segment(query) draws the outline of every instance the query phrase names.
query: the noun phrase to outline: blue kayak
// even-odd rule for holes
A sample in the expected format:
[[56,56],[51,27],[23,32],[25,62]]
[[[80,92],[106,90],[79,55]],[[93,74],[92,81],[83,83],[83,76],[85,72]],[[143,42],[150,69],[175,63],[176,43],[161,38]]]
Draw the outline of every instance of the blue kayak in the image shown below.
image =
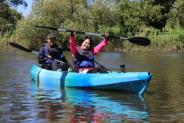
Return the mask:
[[119,72],[99,73],[82,73],[70,72],[52,71],[44,69],[41,68],[35,65],[33,65],[31,69],[31,76],[33,81],[36,81],[38,86],[42,88],[47,87],[56,89],[60,89],[63,87],[79,88],[88,89],[108,90],[115,91],[123,91],[143,95],[148,87],[149,82],[151,79],[151,74],[148,72]]

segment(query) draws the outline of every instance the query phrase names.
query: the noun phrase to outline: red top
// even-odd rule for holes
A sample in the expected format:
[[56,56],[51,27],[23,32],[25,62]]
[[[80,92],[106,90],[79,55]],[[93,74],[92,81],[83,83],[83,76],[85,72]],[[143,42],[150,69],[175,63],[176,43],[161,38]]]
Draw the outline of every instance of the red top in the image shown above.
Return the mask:
[[[94,54],[92,55],[95,55],[102,51],[103,48],[107,45],[109,40],[107,39],[103,39],[97,46],[93,48],[91,52]],[[73,55],[76,55],[77,53],[77,46],[75,42],[75,36],[70,36],[70,42],[69,40],[70,46],[70,50]]]

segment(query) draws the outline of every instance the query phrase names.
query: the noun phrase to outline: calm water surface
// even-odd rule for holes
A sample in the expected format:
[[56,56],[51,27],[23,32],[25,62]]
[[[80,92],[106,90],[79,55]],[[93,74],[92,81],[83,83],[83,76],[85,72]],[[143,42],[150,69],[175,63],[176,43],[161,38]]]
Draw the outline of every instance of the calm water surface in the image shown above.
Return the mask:
[[[184,97],[183,99],[184,91],[184,54],[165,53],[118,53],[106,52],[96,57],[98,61],[111,70],[119,70],[119,64],[126,64],[126,71],[147,71],[152,72],[153,76],[148,89],[144,97],[139,96],[132,94],[116,92],[95,91],[75,89],[61,89],[60,91],[47,89],[41,89],[36,86],[34,82],[32,82],[29,71],[32,64],[37,64],[36,56],[30,53],[26,53],[19,51],[14,51],[2,52],[1,50],[0,55],[0,122],[3,123],[66,123],[104,123],[141,122],[139,123],[146,122],[184,122]],[[70,54],[66,52],[68,59]]]

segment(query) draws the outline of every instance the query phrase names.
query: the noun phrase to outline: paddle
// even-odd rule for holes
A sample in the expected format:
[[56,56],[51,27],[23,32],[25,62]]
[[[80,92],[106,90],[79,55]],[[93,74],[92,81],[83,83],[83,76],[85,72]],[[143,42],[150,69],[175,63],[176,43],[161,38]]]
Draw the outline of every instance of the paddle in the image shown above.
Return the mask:
[[[23,46],[14,42],[9,42],[10,45],[13,46],[13,47],[26,52],[30,52],[34,54],[38,55],[38,52],[36,51],[34,51]],[[105,70],[110,71],[110,70],[105,67],[101,64],[99,63],[95,60],[94,62],[105,69]],[[55,61],[59,63],[64,64],[64,62],[56,59],[54,59]],[[52,57],[48,55],[47,57],[51,58]]]
[[[150,45],[151,42],[150,39],[143,37],[133,37],[127,38],[118,36],[110,35],[109,38],[119,39],[126,40],[127,40],[132,43],[138,45],[142,46],[146,46]],[[48,29],[61,32],[72,32],[75,30],[71,30],[63,28],[48,27],[44,26],[34,26],[32,27],[43,28]],[[75,31],[75,32],[79,34],[83,34],[97,36],[101,36],[105,37],[105,35],[98,33],[89,32]]]
[[[10,45],[13,46],[13,47],[26,52],[32,52],[34,54],[38,55],[38,52],[36,51],[34,51],[23,46],[14,42],[9,42]],[[59,62],[57,63],[66,64],[64,62],[56,59],[53,60],[57,62]],[[49,55],[46,57],[51,58],[51,56]]]
[[105,70],[111,72],[113,71],[111,71],[101,64],[95,60],[94,62],[100,66]]

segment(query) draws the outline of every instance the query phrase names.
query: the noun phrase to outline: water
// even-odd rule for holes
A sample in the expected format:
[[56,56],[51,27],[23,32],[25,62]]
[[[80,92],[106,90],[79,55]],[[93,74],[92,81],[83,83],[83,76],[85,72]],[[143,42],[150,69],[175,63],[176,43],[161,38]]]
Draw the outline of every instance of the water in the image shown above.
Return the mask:
[[[26,53],[19,51],[12,51],[4,52],[0,51],[0,65],[0,122],[3,123],[54,123],[96,123],[104,123],[141,122],[184,122],[184,99],[183,97],[184,93],[183,89],[184,85],[183,81],[184,79],[184,65],[183,67],[184,59],[184,54],[165,53],[119,53],[109,52],[103,53],[97,56],[97,60],[109,69],[114,70],[119,70],[119,64],[126,64],[126,71],[147,71],[152,72],[153,76],[148,89],[144,97],[126,93],[99,91],[95,91],[65,88],[59,91],[58,90],[40,89],[31,80],[29,71],[32,64],[37,64],[36,56],[30,53]],[[69,53],[66,53],[68,58],[70,58]]]

